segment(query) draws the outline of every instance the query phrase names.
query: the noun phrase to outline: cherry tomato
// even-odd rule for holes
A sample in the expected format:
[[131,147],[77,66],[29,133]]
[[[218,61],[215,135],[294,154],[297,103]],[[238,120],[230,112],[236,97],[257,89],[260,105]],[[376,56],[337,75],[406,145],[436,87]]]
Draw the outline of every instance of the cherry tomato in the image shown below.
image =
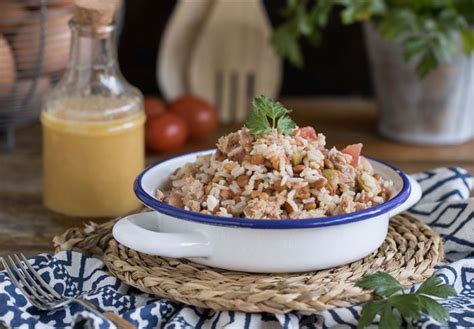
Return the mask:
[[362,143],[358,143],[356,144],[352,144],[347,146],[342,150],[340,151],[343,153],[348,154],[352,156],[351,164],[353,167],[357,167],[359,165],[359,161],[361,152],[363,145]]
[[167,152],[176,150],[183,146],[186,141],[188,134],[188,130],[185,121],[175,114],[171,113],[166,113],[157,117],[151,118],[147,121],[145,126],[146,130],[146,144],[149,149],[158,152]]
[[155,97],[146,97],[144,100],[144,106],[145,112],[147,119],[149,119],[160,116],[166,112],[166,108],[163,102],[159,99]]
[[185,96],[179,98],[172,102],[169,106],[170,111],[182,117],[188,123],[189,133],[190,137],[194,139],[200,139],[215,131],[218,125],[218,120],[217,113],[214,107],[203,99],[193,96]]
[[300,131],[300,136],[305,139],[309,140],[313,140],[317,138],[316,133],[313,127],[309,126],[305,127],[303,127],[299,129]]

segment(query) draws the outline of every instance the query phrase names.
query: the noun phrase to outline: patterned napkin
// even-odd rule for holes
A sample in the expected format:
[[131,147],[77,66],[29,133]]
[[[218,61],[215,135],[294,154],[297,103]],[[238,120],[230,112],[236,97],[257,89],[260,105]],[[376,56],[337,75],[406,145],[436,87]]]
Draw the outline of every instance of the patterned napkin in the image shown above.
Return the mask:
[[[53,256],[40,255],[30,259],[33,266],[39,269],[44,279],[52,284],[57,291],[66,295],[74,295],[87,291],[87,298],[108,311],[116,312],[136,326],[142,328],[273,328],[278,327],[289,328],[320,328],[338,326],[355,327],[361,310],[360,306],[341,308],[309,315],[294,313],[283,315],[261,314],[249,314],[238,312],[220,312],[188,306],[152,296],[141,292],[122,283],[110,275],[100,260],[74,252],[61,252]],[[474,199],[469,198],[472,186],[472,179],[465,170],[457,168],[441,168],[414,175],[424,191],[422,200],[409,211],[427,223],[443,236],[448,259],[452,263],[438,265],[436,274],[456,289],[458,295],[442,302],[449,311],[450,316],[449,327],[474,327]],[[19,290],[14,287],[6,273],[0,271],[0,321],[10,327],[35,327],[39,328],[62,327],[78,327],[113,328],[114,324],[96,317],[83,309],[80,305],[74,304],[65,309],[52,312],[41,312],[32,307]],[[416,325],[423,328],[439,328],[438,324],[430,318],[425,317]]]

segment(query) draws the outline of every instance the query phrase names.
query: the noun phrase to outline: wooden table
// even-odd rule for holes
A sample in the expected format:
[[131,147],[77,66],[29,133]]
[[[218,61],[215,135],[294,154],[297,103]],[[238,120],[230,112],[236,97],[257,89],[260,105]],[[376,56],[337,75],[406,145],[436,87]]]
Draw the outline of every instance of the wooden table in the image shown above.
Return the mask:
[[[351,99],[287,99],[282,102],[294,110],[293,117],[299,125],[310,125],[327,135],[328,145],[343,146],[349,143],[360,142],[364,143],[363,153],[389,162],[410,173],[440,166],[462,166],[474,174],[474,141],[459,146],[431,147],[400,144],[383,138],[377,133],[375,105],[371,100]],[[78,221],[64,221],[51,214],[42,206],[41,193],[41,135],[39,125],[35,125],[17,131],[17,148],[10,154],[0,154],[0,255],[21,251],[28,255],[54,251],[51,242],[53,236],[61,233],[71,226],[80,225]],[[204,141],[186,146],[185,151],[212,146],[218,136],[237,128],[239,126],[221,126],[218,132]],[[151,164],[160,158],[151,154],[146,160]]]

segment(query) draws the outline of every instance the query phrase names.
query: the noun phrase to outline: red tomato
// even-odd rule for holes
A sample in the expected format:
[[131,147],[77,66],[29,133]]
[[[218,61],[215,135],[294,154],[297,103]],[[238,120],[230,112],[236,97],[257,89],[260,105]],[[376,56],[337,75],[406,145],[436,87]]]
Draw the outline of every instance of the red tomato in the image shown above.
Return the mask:
[[353,167],[357,167],[359,164],[360,156],[363,145],[362,143],[358,143],[356,144],[352,144],[345,147],[341,152],[352,156],[351,164]]
[[147,119],[149,119],[160,116],[166,112],[166,108],[163,102],[159,99],[155,97],[146,97],[144,100],[144,108]]
[[218,125],[218,120],[217,113],[214,107],[203,99],[193,96],[185,96],[179,98],[172,102],[169,106],[170,111],[177,114],[185,120],[188,125],[190,137],[194,139],[200,139],[215,131]]
[[313,140],[317,138],[316,133],[313,127],[308,126],[299,129],[301,137],[306,139],[309,140]]
[[145,125],[146,131],[146,143],[147,147],[156,152],[165,152],[177,150],[184,145],[188,135],[188,130],[185,121],[178,116],[172,113],[166,113],[158,117],[150,118]]

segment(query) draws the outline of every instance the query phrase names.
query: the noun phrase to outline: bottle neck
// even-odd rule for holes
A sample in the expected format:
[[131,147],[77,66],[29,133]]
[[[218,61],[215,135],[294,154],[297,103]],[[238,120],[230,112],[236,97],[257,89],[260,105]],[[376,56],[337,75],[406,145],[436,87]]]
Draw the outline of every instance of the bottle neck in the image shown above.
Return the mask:
[[140,92],[126,81],[119,70],[116,52],[116,41],[113,25],[93,27],[87,25],[83,26],[75,23],[72,19],[70,25],[72,36],[70,58],[68,68],[62,78],[47,97],[44,106],[46,110],[54,116],[74,121],[87,121],[94,122],[102,120],[116,119],[142,112],[143,98]]
[[88,26],[82,26],[77,24],[73,21],[70,21],[70,27],[72,32],[71,51],[70,59],[68,69],[71,70],[81,70],[81,71],[98,69],[107,71],[111,70],[113,71],[117,70],[118,66],[116,47],[114,25],[105,26],[99,31]]

